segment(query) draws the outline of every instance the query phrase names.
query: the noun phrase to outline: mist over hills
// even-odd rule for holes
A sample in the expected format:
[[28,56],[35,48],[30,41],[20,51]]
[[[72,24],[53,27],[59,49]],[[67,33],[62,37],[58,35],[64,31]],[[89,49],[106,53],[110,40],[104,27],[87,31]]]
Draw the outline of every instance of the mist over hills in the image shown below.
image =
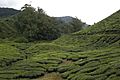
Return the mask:
[[63,21],[63,22],[68,23],[72,21],[73,17],[69,16],[65,16],[61,17],[55,17],[57,21],[58,20]]

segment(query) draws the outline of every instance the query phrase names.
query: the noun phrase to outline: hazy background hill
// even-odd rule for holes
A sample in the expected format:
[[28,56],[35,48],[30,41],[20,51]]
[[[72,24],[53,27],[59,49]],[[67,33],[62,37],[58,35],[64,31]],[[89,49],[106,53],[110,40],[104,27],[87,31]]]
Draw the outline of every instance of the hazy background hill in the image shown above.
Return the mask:
[[0,17],[6,17],[14,15],[20,12],[21,11],[11,8],[0,8]]
[[[76,18],[69,16],[64,16],[62,17],[54,17],[56,20],[61,22],[65,24],[68,24],[70,26],[71,23],[75,21],[78,22],[76,21],[81,21],[77,18]],[[82,23],[82,28],[85,28],[91,26],[89,25],[84,22],[82,22],[83,24]],[[79,27],[79,26],[78,25],[78,27]]]
[[65,16],[61,17],[56,17],[55,16],[56,20],[61,21],[67,23],[72,22],[73,18],[74,17],[68,16]]

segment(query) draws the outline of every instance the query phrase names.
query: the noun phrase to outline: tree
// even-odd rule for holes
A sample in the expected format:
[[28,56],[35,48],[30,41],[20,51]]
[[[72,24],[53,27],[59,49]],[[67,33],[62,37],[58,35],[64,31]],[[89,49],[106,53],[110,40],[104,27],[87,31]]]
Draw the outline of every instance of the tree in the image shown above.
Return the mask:
[[75,32],[81,30],[84,24],[83,24],[81,20],[80,21],[77,17],[75,18],[74,18],[70,24],[73,26],[72,32]]
[[47,40],[51,40],[55,39],[60,35],[57,35],[58,31],[56,27],[55,29],[55,23],[54,25],[55,20],[47,15],[45,13],[43,9],[39,8],[38,7],[38,11],[37,11],[30,5],[25,4],[25,6],[21,8],[22,10],[22,12],[17,16],[16,25],[18,32],[31,41],[32,40],[43,40],[41,39]]

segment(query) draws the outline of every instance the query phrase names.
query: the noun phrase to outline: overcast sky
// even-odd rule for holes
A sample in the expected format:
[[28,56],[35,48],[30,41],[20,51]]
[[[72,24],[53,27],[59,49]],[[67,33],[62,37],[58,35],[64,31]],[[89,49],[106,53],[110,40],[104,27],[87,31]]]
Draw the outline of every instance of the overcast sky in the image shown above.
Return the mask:
[[57,17],[62,16],[70,16],[75,17],[75,16],[88,24],[92,24],[97,22],[103,19],[120,9],[120,0],[0,0],[0,6],[3,7],[11,7],[16,9],[20,9],[23,5],[27,3],[27,4],[31,4],[34,7],[38,7],[38,6],[43,9],[45,10],[45,11],[48,15]]

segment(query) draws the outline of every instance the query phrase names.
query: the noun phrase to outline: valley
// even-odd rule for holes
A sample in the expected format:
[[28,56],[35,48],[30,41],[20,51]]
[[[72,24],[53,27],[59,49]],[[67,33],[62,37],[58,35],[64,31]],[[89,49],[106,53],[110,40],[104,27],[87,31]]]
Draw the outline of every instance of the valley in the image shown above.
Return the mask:
[[[20,35],[25,39],[18,39],[18,37],[12,35],[12,37],[4,38],[3,37],[0,41],[0,80],[120,80],[120,11],[115,12],[115,13],[101,21],[82,30],[67,34],[62,35],[56,39],[52,40],[41,40],[42,36],[41,38],[36,37],[37,34],[33,35],[29,34],[31,36],[27,36],[24,34]],[[0,28],[1,30],[6,30],[5,28]],[[15,27],[13,31],[14,32],[16,33],[15,29]],[[0,34],[3,35],[4,31]],[[14,38],[19,40],[15,41]],[[49,39],[48,35],[47,38]]]

